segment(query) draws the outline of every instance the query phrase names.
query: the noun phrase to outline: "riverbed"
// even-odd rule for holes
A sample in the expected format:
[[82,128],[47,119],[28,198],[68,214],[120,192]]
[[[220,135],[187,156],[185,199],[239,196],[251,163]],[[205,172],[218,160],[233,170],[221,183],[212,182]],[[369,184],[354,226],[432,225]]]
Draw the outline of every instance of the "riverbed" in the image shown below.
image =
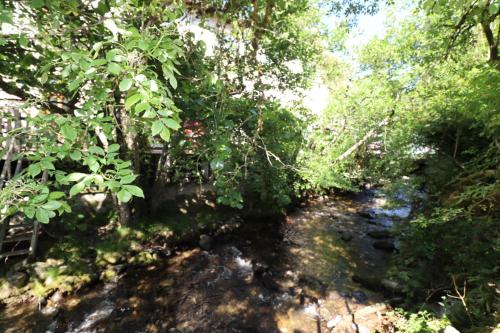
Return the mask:
[[[316,332],[390,332],[391,324],[387,314],[391,309],[390,302],[398,295],[386,278],[392,255],[399,245],[392,229],[407,217],[412,207],[407,203],[388,208],[387,199],[377,191],[367,190],[358,193],[323,197],[297,208],[284,219],[277,220],[262,218],[245,220],[236,230],[211,238],[208,251],[195,247],[176,250],[172,256],[152,265],[137,267],[123,267],[116,281],[99,284],[88,290],[79,292],[43,306],[33,303],[7,307],[1,314],[0,328],[4,333],[25,332],[77,333],[124,332]],[[369,285],[364,281],[380,281],[380,286]]]

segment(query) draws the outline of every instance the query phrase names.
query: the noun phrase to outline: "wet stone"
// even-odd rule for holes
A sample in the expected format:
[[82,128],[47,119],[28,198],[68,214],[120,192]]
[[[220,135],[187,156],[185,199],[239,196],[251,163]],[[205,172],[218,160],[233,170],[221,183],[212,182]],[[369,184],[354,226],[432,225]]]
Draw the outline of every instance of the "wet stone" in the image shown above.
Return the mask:
[[213,246],[213,238],[207,235],[203,234],[201,236],[200,234],[199,246],[204,250],[209,251]]
[[359,303],[363,303],[367,301],[368,297],[366,295],[363,291],[353,291],[352,293],[352,297]]
[[341,236],[341,240],[345,241],[343,242],[348,242],[352,240],[353,239],[353,235],[350,233],[343,233]]
[[363,211],[358,213],[359,216],[367,219],[371,219],[375,218],[375,216],[373,212],[367,211]]
[[29,277],[27,273],[23,272],[17,272],[10,274],[7,276],[7,280],[11,286],[13,286],[17,288],[21,288],[25,286],[27,284]]

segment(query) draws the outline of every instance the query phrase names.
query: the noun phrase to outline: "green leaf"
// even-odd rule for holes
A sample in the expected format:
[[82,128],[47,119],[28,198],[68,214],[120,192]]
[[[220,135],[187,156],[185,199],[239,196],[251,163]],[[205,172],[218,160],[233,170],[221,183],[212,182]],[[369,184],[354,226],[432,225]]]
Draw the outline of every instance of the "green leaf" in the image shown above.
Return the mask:
[[30,201],[33,203],[40,203],[46,200],[48,196],[47,194],[41,194],[36,196]]
[[81,78],[77,78],[68,85],[68,89],[71,91],[73,91],[77,89],[81,84],[83,81],[83,79]]
[[42,85],[46,83],[48,80],[48,75],[45,71],[40,77],[40,82]]
[[31,164],[28,168],[28,172],[30,176],[35,177],[42,172],[41,167],[39,163],[33,163],[35,164]]
[[144,198],[144,194],[142,189],[140,187],[133,185],[125,185],[122,187],[134,196]]
[[150,104],[147,102],[141,102],[136,105],[135,109],[134,109],[136,113],[139,113],[146,110],[151,108]]
[[500,8],[500,2],[494,2],[489,5],[489,11],[490,15],[494,15],[497,14]]
[[119,151],[120,147],[120,145],[118,144],[111,144],[108,148],[108,153],[111,153]]
[[63,124],[65,125],[61,126],[61,131],[64,137],[69,140],[71,141],[75,141],[77,137],[77,133],[74,127],[73,127],[68,124]]
[[31,0],[31,6],[36,9],[41,8],[45,5],[45,1],[43,0]]
[[83,182],[79,182],[72,186],[69,193],[70,197],[72,197],[77,194],[81,192],[82,192],[85,187],[85,183]]
[[152,130],[152,135],[155,136],[159,134],[163,129],[164,127],[163,123],[159,120],[157,120],[153,122],[151,130]]
[[104,59],[96,59],[92,61],[91,66],[101,66],[107,63],[108,62]]
[[56,191],[55,192],[51,192],[48,197],[50,201],[51,200],[54,200],[59,199],[65,196],[65,193],[64,192]]
[[132,194],[127,191],[128,190],[122,189],[117,193],[117,197],[120,202],[124,203],[128,202],[132,198]]
[[104,179],[102,175],[97,174],[93,176],[94,183],[99,186],[104,184]]
[[170,118],[163,118],[162,120],[165,125],[174,130],[177,130],[181,127],[179,123],[174,120]]
[[215,159],[210,162],[210,166],[212,170],[222,170],[224,167],[224,161],[220,159]]
[[77,150],[73,151],[72,151],[69,155],[72,160],[79,161],[81,159],[82,155],[80,151],[75,151]]
[[120,82],[119,87],[120,91],[124,92],[129,90],[132,86],[133,82],[132,79],[128,78],[125,78]]
[[27,37],[25,36],[27,35],[22,34],[19,38],[19,44],[23,47],[24,47],[28,46],[28,42],[29,42]]
[[157,97],[154,97],[150,99],[150,103],[154,105],[159,106],[161,105],[161,99]]
[[149,45],[148,41],[143,39],[142,39],[140,40],[139,41],[138,46],[141,50],[145,50],[144,51],[148,49]]
[[100,165],[96,158],[92,157],[94,156],[89,156],[86,161],[88,166],[91,171],[95,172],[99,169]]
[[49,212],[46,210],[42,208],[37,208],[36,210],[36,214],[35,216],[38,222],[46,224],[49,222]]
[[41,167],[45,170],[54,170],[55,168],[54,164],[50,161],[45,159],[43,160],[41,160],[40,163]]
[[150,80],[150,87],[151,91],[156,92],[159,90],[158,85],[156,81],[157,80]]
[[35,216],[35,208],[31,206],[27,206],[23,208],[23,211],[26,216],[31,219]]
[[72,173],[67,176],[68,181],[79,181],[83,178],[87,176],[87,174],[81,173]]
[[152,111],[154,110],[148,109],[147,109],[142,116],[144,118],[151,119],[156,117],[156,112]]
[[136,178],[136,176],[132,174],[131,175],[127,175],[121,178],[120,181],[121,184],[129,184],[133,182]]
[[97,146],[93,146],[89,147],[89,152],[96,155],[100,155],[104,156],[105,154],[105,152],[101,147]]
[[163,140],[168,141],[170,140],[170,132],[168,128],[164,127],[160,134],[160,136]]
[[116,76],[120,74],[122,70],[122,68],[119,64],[112,62],[108,64],[107,68],[108,72]]
[[133,164],[129,161],[125,161],[127,162],[119,163],[117,165],[117,169],[119,170],[127,168]]
[[178,88],[177,87],[177,81],[176,79],[173,75],[169,77],[169,82],[170,84],[173,88],[174,89]]
[[59,209],[62,205],[62,203],[58,201],[52,201],[54,200],[50,201],[49,201],[45,204],[40,207],[43,208],[43,209],[51,211]]
[[125,60],[126,59],[123,54],[123,52],[119,49],[112,49],[106,53],[106,60],[109,62],[113,62],[111,61],[117,62],[121,62]]
[[124,105],[126,109],[130,110],[132,106],[141,100],[142,96],[139,94],[135,94],[129,97],[125,100],[125,105]]

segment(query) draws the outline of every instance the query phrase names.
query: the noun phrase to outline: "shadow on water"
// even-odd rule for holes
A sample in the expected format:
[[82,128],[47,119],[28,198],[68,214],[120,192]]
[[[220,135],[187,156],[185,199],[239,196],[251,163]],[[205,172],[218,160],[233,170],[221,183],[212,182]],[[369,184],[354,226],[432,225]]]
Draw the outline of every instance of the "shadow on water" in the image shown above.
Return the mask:
[[380,314],[388,309],[381,295],[356,285],[351,278],[353,274],[383,277],[388,266],[391,253],[373,248],[373,241],[366,232],[387,228],[365,215],[373,207],[373,199],[365,193],[317,202],[295,212],[281,222],[263,219],[246,221],[238,230],[214,239],[213,249],[209,252],[196,249],[181,251],[157,265],[128,267],[117,282],[100,285],[68,297],[50,313],[39,312],[35,303],[7,309],[0,315],[0,326],[5,333],[22,332],[69,332],[73,333],[94,332],[310,332],[348,332],[368,332],[382,329]]

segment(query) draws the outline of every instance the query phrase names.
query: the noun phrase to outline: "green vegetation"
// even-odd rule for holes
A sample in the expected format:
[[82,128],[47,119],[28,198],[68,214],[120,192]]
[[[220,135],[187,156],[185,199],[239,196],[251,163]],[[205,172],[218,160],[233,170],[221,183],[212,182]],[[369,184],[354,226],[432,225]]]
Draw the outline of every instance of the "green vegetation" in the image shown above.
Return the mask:
[[[374,14],[382,3],[378,1],[248,0],[237,1],[77,0],[0,0],[0,90],[14,97],[13,108],[0,108],[3,122],[24,125],[6,128],[0,140],[2,163],[0,202],[0,222],[17,215],[40,222],[62,224],[64,231],[47,255],[65,262],[46,270],[43,282],[33,277],[29,285],[39,297],[48,294],[52,285],[70,284],[73,288],[91,280],[89,265],[102,266],[105,280],[117,275],[105,267],[125,260],[132,264],[157,262],[158,256],[143,247],[157,236],[181,238],[202,225],[213,225],[214,216],[167,216],[164,222],[148,215],[155,199],[154,188],[208,183],[218,205],[253,211],[278,211],[307,196],[340,189],[355,191],[364,183],[379,183],[395,193],[407,187],[418,207],[402,230],[402,245],[391,274],[405,286],[407,314],[397,314],[401,332],[435,332],[447,321],[467,332],[487,331],[498,320],[500,196],[500,0],[406,1],[384,5],[390,18],[385,37],[374,38],[357,52],[355,64],[338,55],[347,49],[346,40],[358,14]],[[95,254],[83,245],[98,227],[73,213],[81,193],[110,192],[114,208],[99,226],[108,228],[93,246]],[[329,90],[329,105],[320,113],[311,113],[302,102],[307,91],[319,80]],[[418,311],[420,304],[442,302],[444,321],[433,324],[432,314]],[[340,18],[336,27],[324,25],[325,17],[333,14]],[[293,102],[285,101],[287,95],[297,97]]]

